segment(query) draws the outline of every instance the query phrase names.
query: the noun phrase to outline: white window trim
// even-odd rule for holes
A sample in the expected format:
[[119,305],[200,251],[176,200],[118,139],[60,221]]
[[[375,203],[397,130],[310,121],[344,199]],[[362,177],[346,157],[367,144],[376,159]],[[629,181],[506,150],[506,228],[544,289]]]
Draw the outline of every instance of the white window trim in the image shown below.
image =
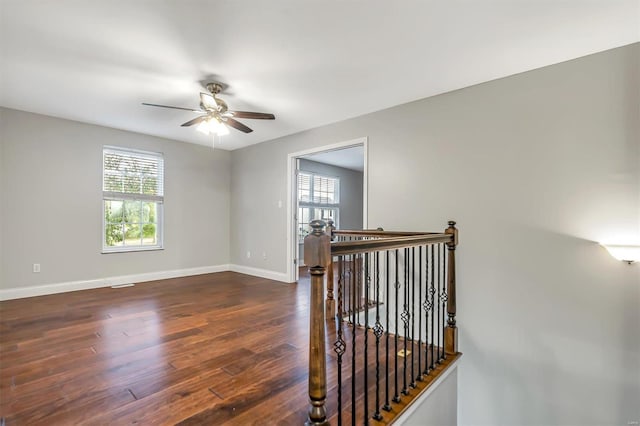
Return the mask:
[[[163,233],[164,223],[164,195],[160,196],[144,194],[132,194],[108,191],[102,191],[101,214],[102,229],[101,236],[102,254],[122,253],[127,252],[152,251],[164,250],[164,237]],[[147,201],[156,203],[156,232],[158,244],[152,245],[106,246],[106,236],[105,203],[106,200],[123,201]],[[102,151],[102,181],[104,181],[104,157],[105,151],[111,150],[136,154],[162,159],[163,169],[162,182],[164,194],[164,157],[162,153],[105,145]]]

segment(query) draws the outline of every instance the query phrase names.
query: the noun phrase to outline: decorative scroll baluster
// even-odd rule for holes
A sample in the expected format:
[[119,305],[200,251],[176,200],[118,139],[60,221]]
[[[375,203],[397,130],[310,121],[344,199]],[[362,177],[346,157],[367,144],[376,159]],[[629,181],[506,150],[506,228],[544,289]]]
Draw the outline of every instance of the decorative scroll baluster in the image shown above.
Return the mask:
[[435,326],[434,322],[435,318],[434,312],[435,312],[435,279],[434,271],[435,255],[435,248],[431,245],[431,284],[429,292],[430,294],[431,328],[430,358],[430,368],[432,371],[435,367],[434,361],[435,359],[434,353],[435,335]]
[[441,293],[441,277],[440,273],[441,265],[441,244],[437,244],[437,266],[436,270],[437,284],[437,292],[434,300],[437,310],[436,319],[437,323],[436,328],[437,332],[436,345],[436,362],[440,363],[440,354],[441,350],[440,346],[441,338],[441,334],[443,334],[443,324],[441,327],[440,320],[441,317],[440,312],[441,309],[439,301]]
[[389,321],[390,317],[390,273],[389,252],[388,249],[385,253],[386,279],[386,303],[385,312],[386,316],[385,337],[386,342],[385,347],[386,351],[385,360],[385,404],[382,409],[390,412],[391,408],[389,397],[389,329],[390,325]]
[[411,267],[410,271],[411,275],[411,338],[411,381],[410,385],[413,389],[416,387],[415,376],[415,366],[414,368],[415,360],[415,294],[415,247],[411,247]]
[[447,312],[448,316],[447,327],[445,331],[445,349],[447,353],[454,354],[458,352],[458,332],[456,324],[456,287],[455,264],[455,250],[458,243],[458,230],[456,229],[454,221],[449,221],[449,226],[444,233],[452,235],[452,242],[447,243],[448,253],[448,273],[447,275],[448,281],[447,285],[448,289]]
[[[352,425],[355,425],[356,417],[356,360],[357,356],[356,352],[357,328],[357,318],[358,313],[357,304],[357,297],[353,297],[352,316],[352,351],[351,355],[352,359],[352,369],[351,373],[352,377],[351,402],[352,416],[351,414],[352,421]],[[357,269],[355,274],[353,274],[352,281],[353,285],[352,292],[356,294],[355,287],[358,281],[359,271]],[[352,263],[354,266],[358,255],[352,255]]]
[[[416,378],[417,381],[423,381],[422,365],[421,360],[422,350],[422,310],[420,305],[418,307],[418,343],[417,347],[418,357],[418,372]],[[422,246],[419,246],[418,251],[418,304],[421,305],[422,297]]]
[[343,336],[343,314],[344,310],[343,303],[343,289],[345,277],[344,259],[342,255],[338,259],[338,292],[337,296],[338,310],[340,314],[336,316],[337,338],[334,346],[334,350],[337,355],[337,379],[338,383],[337,388],[338,426],[342,426],[342,360],[346,347],[346,346]]
[[347,311],[349,323],[351,320],[351,316],[353,304],[353,285],[352,280],[354,279],[353,260],[354,256],[353,254],[348,262],[349,267],[348,274],[349,272],[348,283],[346,287],[348,290],[349,294],[348,313]]
[[409,275],[409,248],[404,248],[404,268],[403,309],[401,316],[403,323],[403,347],[404,352],[403,361],[403,385],[402,392],[404,395],[408,395],[407,380],[407,357],[408,359],[407,348],[408,333],[409,327],[408,309]]
[[362,260],[362,255],[358,254],[355,259],[355,267],[356,275],[355,273],[356,281],[356,289],[355,294],[357,303],[354,310],[356,314],[354,318],[357,320],[357,324],[361,325],[360,319],[360,315],[357,315],[361,309],[362,297],[362,274],[363,272],[361,258]]
[[400,286],[399,277],[399,252],[396,248],[395,253],[395,323],[394,346],[394,379],[395,385],[393,401],[397,403],[401,401],[398,390],[398,355],[397,357],[398,349],[398,333],[399,311],[399,290]]
[[304,239],[304,259],[309,268],[311,277],[310,300],[310,332],[309,355],[309,391],[310,407],[308,415],[307,425],[322,426],[329,425],[326,415],[325,405],[326,395],[326,366],[325,343],[325,310],[323,306],[324,290],[324,277],[326,268],[331,258],[330,239],[324,232],[325,222],[318,220],[314,220],[309,224],[313,231]]
[[425,289],[425,297],[423,305],[423,308],[425,312],[425,349],[424,353],[425,361],[425,367],[422,373],[426,375],[429,373],[429,359],[428,355],[429,351],[429,313],[430,309],[429,302],[429,246],[425,246],[425,279],[424,283]]
[[446,306],[445,304],[448,298],[446,287],[446,259],[444,256],[445,250],[443,244],[438,245],[442,247],[443,254],[442,265],[442,281],[443,285],[442,288],[442,292],[440,296],[440,302],[442,306],[441,312],[442,328],[442,341],[441,348],[440,363],[444,361],[446,357],[445,342],[445,314]]
[[375,285],[376,297],[375,301],[376,305],[376,322],[373,330],[376,340],[376,385],[375,412],[373,416],[374,420],[381,420],[382,416],[380,412],[380,358],[379,354],[380,338],[384,331],[380,321],[380,314],[379,310],[380,306],[380,271],[379,267],[380,257],[380,252],[375,252]]
[[364,329],[364,361],[363,365],[364,387],[364,411],[363,415],[365,424],[368,424],[368,418],[369,414],[368,407],[368,346],[369,324],[369,311],[368,307],[370,284],[370,254],[365,252],[364,263],[364,278],[365,282],[364,295],[365,299],[364,316],[364,320],[365,324]]

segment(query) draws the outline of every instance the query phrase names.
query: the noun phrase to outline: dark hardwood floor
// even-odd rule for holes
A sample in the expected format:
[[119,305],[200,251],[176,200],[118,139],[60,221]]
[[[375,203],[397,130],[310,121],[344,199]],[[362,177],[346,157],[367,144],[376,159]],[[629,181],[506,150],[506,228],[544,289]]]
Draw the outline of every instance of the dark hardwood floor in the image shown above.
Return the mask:
[[[266,417],[276,421],[286,418],[293,423],[303,423],[305,416],[306,397],[291,406],[291,397],[278,405],[266,403],[284,391],[305,389],[308,339],[308,285],[285,284],[229,272],[139,284],[121,289],[107,288],[0,302],[0,413],[8,425],[61,424],[173,424],[179,422],[217,424],[230,420],[248,424]],[[261,415],[253,418],[252,409]]]
[[[286,284],[230,272],[224,272],[141,284],[121,289],[106,288],[0,302],[0,413],[7,425],[108,424],[238,424],[263,424],[302,425],[306,419],[307,402],[308,310],[308,277],[302,276],[299,284]],[[331,337],[327,345],[329,393],[327,404],[334,425],[336,405],[335,388],[337,372]],[[342,395],[346,410],[350,410],[350,385],[345,381]],[[375,383],[374,369],[369,367],[370,384]],[[372,410],[374,394],[370,392],[369,399]]]

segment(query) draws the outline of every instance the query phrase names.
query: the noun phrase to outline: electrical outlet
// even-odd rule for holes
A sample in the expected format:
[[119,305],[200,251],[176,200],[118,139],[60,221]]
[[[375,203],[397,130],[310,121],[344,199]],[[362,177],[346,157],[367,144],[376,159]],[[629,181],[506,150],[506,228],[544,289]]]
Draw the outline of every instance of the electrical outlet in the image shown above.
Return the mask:
[[247,251],[246,254],[247,259],[250,259],[251,257],[251,252],[249,251]]
[[268,253],[264,252],[262,254],[263,259],[266,260],[267,258],[267,254]]
[[40,273],[41,269],[40,264],[38,263],[34,263],[33,266],[33,273]]

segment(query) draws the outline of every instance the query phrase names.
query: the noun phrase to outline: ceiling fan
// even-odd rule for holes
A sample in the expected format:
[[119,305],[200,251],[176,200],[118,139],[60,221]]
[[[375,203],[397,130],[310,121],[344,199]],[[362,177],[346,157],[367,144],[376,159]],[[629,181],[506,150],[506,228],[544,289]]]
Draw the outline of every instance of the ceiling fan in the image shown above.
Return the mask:
[[142,105],[190,111],[201,114],[197,117],[182,124],[183,127],[198,125],[197,130],[207,134],[223,135],[229,133],[227,125],[248,134],[254,130],[235,119],[237,118],[275,120],[275,115],[268,113],[241,111],[235,111],[229,110],[226,102],[217,96],[223,89],[222,84],[214,82],[206,84],[206,88],[210,93],[200,93],[200,109],[195,109],[164,105],[145,103]]

